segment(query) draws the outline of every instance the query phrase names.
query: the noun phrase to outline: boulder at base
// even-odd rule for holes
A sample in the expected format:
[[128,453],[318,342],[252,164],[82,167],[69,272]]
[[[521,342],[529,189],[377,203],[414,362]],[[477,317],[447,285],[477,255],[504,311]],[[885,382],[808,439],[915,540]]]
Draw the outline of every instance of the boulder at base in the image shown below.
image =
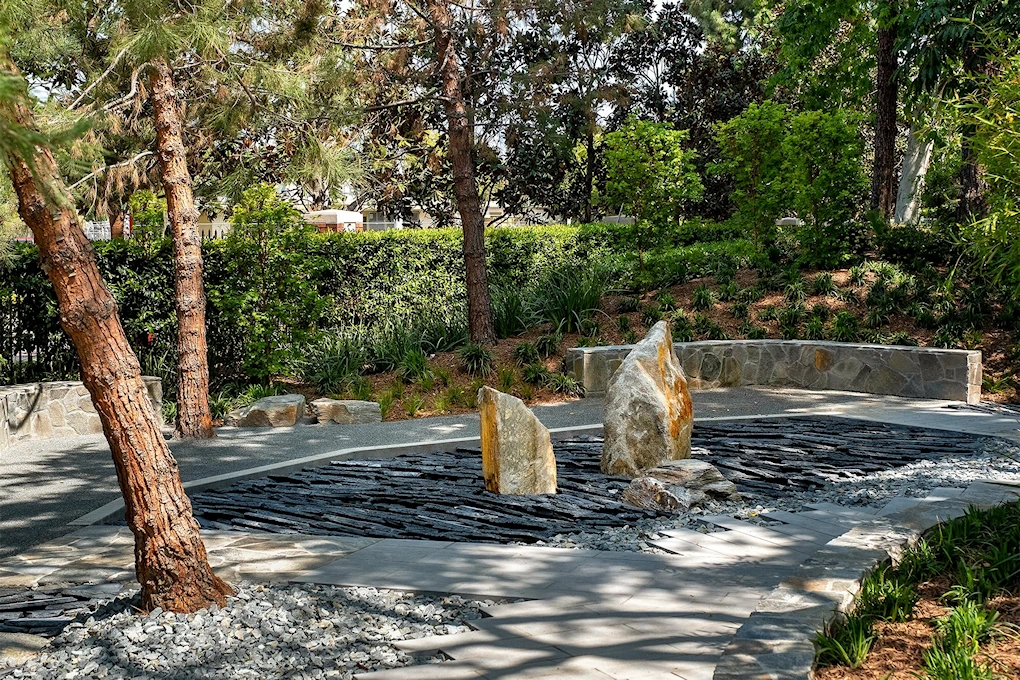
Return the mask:
[[482,466],[486,489],[497,493],[523,495],[556,493],[556,463],[548,430],[521,400],[488,387],[479,388],[478,401],[481,422]]
[[233,424],[239,427],[283,427],[294,426],[299,418],[303,417],[305,412],[305,397],[297,394],[284,395],[265,397],[250,406],[239,409],[231,413],[226,419],[229,424]]
[[661,321],[655,324],[624,360],[607,385],[604,422],[604,442],[601,467],[605,474],[634,477],[667,461],[689,458],[691,450],[690,442],[693,419],[693,408],[685,376],[674,350],[668,323]]
[[742,498],[734,484],[724,478],[717,468],[703,460],[686,459],[666,462],[662,466],[646,471],[643,476],[634,479],[622,495],[622,500],[632,506],[656,511],[669,512],[683,511],[694,505],[701,504],[708,500],[725,501],[738,501]]
[[319,424],[334,422],[340,424],[359,424],[381,422],[381,407],[377,402],[354,400],[341,400],[326,398],[313,400],[309,405]]

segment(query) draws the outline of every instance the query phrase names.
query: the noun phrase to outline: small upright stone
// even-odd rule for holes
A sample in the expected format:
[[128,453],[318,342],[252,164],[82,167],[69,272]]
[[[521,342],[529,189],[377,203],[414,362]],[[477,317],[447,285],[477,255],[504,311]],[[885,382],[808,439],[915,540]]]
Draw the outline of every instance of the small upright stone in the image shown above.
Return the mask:
[[377,422],[381,422],[381,406],[375,402],[356,400],[341,400],[326,398],[313,400],[309,405],[319,424],[330,422],[341,424],[361,424]]
[[654,325],[643,340],[635,346],[608,383],[606,395],[604,425],[604,442],[601,467],[605,474],[634,477],[669,460],[690,458],[693,408],[685,376],[674,350],[669,327],[664,320]]
[[478,396],[481,423],[482,465],[486,489],[497,493],[523,495],[556,493],[556,463],[548,430],[521,400],[484,386],[479,389]]
[[294,426],[300,417],[304,416],[305,408],[305,397],[299,394],[290,394],[262,398],[253,405],[239,409],[231,413],[226,419],[228,424],[234,424],[239,427],[285,427]]

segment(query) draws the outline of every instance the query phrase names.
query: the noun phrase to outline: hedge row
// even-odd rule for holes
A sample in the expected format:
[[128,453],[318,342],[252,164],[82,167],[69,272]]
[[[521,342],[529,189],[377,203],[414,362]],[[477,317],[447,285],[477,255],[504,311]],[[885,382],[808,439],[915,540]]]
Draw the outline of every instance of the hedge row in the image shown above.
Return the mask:
[[[315,321],[320,328],[358,324],[371,326],[395,319],[405,323],[424,321],[449,323],[463,318],[465,301],[461,233],[456,228],[375,233],[316,235],[300,242],[318,293],[328,300],[323,317]],[[496,228],[486,233],[490,281],[493,286],[523,287],[564,268],[605,267],[610,288],[632,289],[638,276],[634,228],[626,225],[599,225]],[[0,339],[0,384],[73,374],[76,369],[72,348],[61,331],[53,290],[39,268],[37,250],[33,244],[21,244],[7,262],[0,264],[0,318],[6,331]],[[101,272],[118,300],[121,318],[133,344],[143,356],[172,351],[175,334],[171,249],[168,242],[107,241],[94,243]],[[646,264],[643,278],[659,284],[713,272],[721,261],[737,267],[752,257],[750,246],[727,225],[694,222],[643,236],[652,249],[642,258]],[[204,243],[206,291],[235,290],[239,283],[227,274],[225,241],[215,240]],[[211,303],[208,310],[210,354],[224,364],[232,356],[237,335]]]

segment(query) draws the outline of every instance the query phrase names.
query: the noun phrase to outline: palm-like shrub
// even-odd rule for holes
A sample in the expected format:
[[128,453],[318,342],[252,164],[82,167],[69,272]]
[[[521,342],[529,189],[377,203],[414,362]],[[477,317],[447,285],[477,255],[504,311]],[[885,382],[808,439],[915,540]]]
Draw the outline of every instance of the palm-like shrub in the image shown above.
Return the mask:
[[458,352],[463,370],[473,376],[483,376],[490,375],[493,371],[493,357],[492,352],[482,345],[475,343],[467,343]]

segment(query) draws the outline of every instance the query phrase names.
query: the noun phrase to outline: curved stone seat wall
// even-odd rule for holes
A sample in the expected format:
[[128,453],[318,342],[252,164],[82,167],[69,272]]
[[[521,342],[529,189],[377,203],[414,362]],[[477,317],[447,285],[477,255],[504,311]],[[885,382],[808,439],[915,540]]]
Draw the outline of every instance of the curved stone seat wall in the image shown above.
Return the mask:
[[[977,403],[981,397],[982,365],[980,351],[795,340],[745,340],[676,343],[675,348],[692,390],[741,386],[766,385],[821,390],[836,390],[919,398],[942,399]],[[566,369],[585,386],[586,394],[594,396],[603,394],[610,378],[630,351],[632,346],[569,348],[566,357]]]
[[[76,381],[58,381],[33,383],[9,386],[0,386],[0,450],[22,441],[98,433],[102,432],[102,426],[89,394],[83,383]],[[159,378],[144,376],[144,380],[151,401],[162,423],[162,386]]]

